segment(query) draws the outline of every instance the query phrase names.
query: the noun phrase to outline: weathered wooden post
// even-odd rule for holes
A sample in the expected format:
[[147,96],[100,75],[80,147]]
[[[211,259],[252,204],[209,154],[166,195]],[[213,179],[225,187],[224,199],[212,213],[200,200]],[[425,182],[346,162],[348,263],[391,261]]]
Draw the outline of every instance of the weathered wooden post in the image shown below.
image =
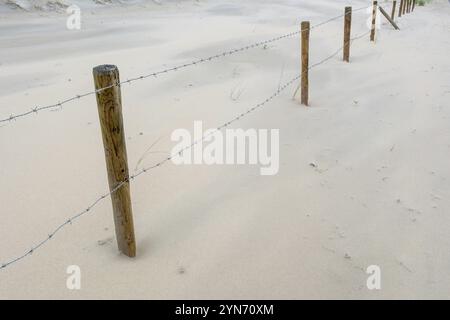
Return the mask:
[[302,64],[301,85],[301,103],[308,107],[309,99],[309,49],[310,27],[310,21],[303,21],[301,24],[301,60]]
[[398,16],[401,17],[402,15],[402,13],[404,5],[404,0],[401,0],[400,3]]
[[391,15],[391,18],[394,22],[395,20],[395,15],[397,2],[398,1],[394,0],[393,3]]
[[343,59],[344,61],[349,62],[350,56],[350,52],[351,32],[352,12],[352,7],[345,7],[344,31],[344,38],[343,55]]
[[378,3],[377,1],[373,1],[373,5],[372,20],[372,25],[371,30],[370,39],[373,43],[375,41],[375,37],[376,23],[376,19]]
[[400,30],[398,26],[391,18],[388,14],[382,7],[383,6],[380,6],[378,7],[380,11],[383,15],[392,25],[396,30]]
[[102,134],[105,156],[114,217],[116,236],[119,249],[122,253],[130,257],[136,257],[136,247],[130,194],[129,175],[126,146],[123,124],[120,81],[118,67],[111,65],[102,65],[94,68],[93,72],[100,123]]

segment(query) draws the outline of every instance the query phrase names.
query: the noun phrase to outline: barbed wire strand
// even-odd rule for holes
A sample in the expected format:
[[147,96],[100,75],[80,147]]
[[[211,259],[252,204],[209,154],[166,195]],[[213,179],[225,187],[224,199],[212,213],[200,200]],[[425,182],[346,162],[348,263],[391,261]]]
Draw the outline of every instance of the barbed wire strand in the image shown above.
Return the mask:
[[[125,180],[120,183],[110,191],[102,195],[85,209],[79,213],[71,217],[63,223],[61,224],[44,239],[25,253],[5,263],[0,264],[0,270],[7,268],[7,267],[20,261],[31,255],[49,241],[54,238],[55,235],[65,227],[81,217],[87,214],[102,201],[113,194],[123,186],[133,180],[146,173],[163,165],[175,157],[180,155],[185,151],[190,149],[207,138],[213,135],[249,114],[264,106],[281,94],[286,89],[302,77],[303,73],[300,74],[278,88],[277,91],[268,98],[225,123],[195,141],[178,152],[167,157],[161,161],[149,167],[145,167]],[[316,67],[326,62],[335,56],[342,48],[342,47],[331,55],[310,66],[308,70]],[[356,40],[370,33],[370,31],[354,38],[350,41]]]
[[[347,42],[346,42],[338,49],[331,55],[326,58],[318,63],[311,65],[308,70],[313,68],[318,65],[323,63],[331,59],[341,52],[343,50],[344,46],[357,40],[371,33],[371,31],[369,31],[352,38]],[[296,89],[293,95],[293,99],[295,97],[299,89],[300,89],[300,84]]]
[[[45,110],[59,108],[66,104],[79,99],[96,94],[116,86],[120,86],[126,84],[130,84],[136,81],[146,79],[152,77],[156,78],[160,75],[169,73],[174,71],[178,71],[189,67],[194,66],[208,62],[224,57],[255,48],[264,46],[271,43],[300,34],[303,30],[300,30],[289,33],[273,38],[235,49],[232,49],[228,51],[224,51],[218,54],[203,58],[197,59],[187,63],[155,72],[139,76],[101,88],[94,90],[65,99],[53,104],[45,106],[36,106],[25,112],[16,115],[12,114],[6,118],[0,119],[0,124],[13,121]],[[317,24],[310,27],[310,30],[320,27],[326,24],[341,18],[345,16],[346,14],[339,15]],[[363,6],[352,11],[357,12],[368,8],[368,6]]]

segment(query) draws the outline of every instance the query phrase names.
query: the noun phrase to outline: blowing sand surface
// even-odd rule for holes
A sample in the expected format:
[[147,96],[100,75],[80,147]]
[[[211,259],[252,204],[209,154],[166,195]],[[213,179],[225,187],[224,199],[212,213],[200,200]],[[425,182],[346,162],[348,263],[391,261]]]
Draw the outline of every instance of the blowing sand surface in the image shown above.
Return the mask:
[[[0,271],[0,298],[149,298],[153,299],[302,298],[449,298],[450,280],[450,164],[450,73],[449,54],[450,8],[448,1],[435,1],[398,20],[401,31],[396,31],[383,19],[376,43],[370,43],[367,36],[353,43],[350,64],[341,62],[340,54],[310,72],[311,108],[302,107],[292,97],[295,85],[261,109],[233,124],[233,128],[257,128],[280,129],[280,170],[278,176],[260,176],[258,166],[176,166],[170,163],[132,182],[132,197],[139,255],[133,261],[117,253],[109,198],[63,231],[33,255]],[[8,10],[0,13],[0,115],[4,118],[93,89],[92,67],[108,63],[118,65],[123,80],[297,30],[302,19],[315,24],[342,13],[345,5],[364,6],[370,1],[313,0],[241,1],[220,0],[103,7],[94,5],[82,11],[82,30],[70,31],[65,28],[66,14],[50,12]],[[7,123],[0,126],[0,193],[1,197],[0,262],[6,262],[30,249],[61,223],[87,206],[108,189],[95,97],[90,96],[60,108]],[[298,36],[190,68],[122,87],[124,118],[131,173],[165,158],[173,145],[169,136],[175,128],[192,129],[194,120],[202,120],[207,127],[216,127],[269,97],[283,83],[298,75],[300,68]],[[321,60],[337,50],[342,44],[342,18],[311,31],[311,64]],[[66,288],[67,265],[80,265],[82,272],[82,290],[72,292]],[[366,287],[366,267],[377,264],[382,270],[382,290],[369,291]],[[353,15],[353,36],[366,32],[370,13],[363,10]],[[390,3],[381,1],[390,13]]]

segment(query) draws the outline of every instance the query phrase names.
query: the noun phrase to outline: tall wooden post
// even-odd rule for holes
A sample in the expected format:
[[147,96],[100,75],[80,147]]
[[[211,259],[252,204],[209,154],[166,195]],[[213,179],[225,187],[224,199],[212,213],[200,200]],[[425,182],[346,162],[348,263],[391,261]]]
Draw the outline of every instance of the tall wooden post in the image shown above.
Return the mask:
[[301,85],[301,103],[308,107],[309,99],[309,49],[310,27],[310,21],[303,21],[301,24],[301,60],[302,64]]
[[376,17],[377,13],[378,3],[377,1],[373,1],[373,5],[372,20],[372,25],[371,30],[370,39],[373,43],[375,40],[376,22]]
[[[136,257],[136,247],[131,202],[128,165],[125,138],[123,124],[121,94],[119,72],[117,67],[112,65],[102,65],[94,68],[93,72],[95,87],[98,92],[96,94],[100,124],[102,133],[109,185],[111,196],[115,226],[116,236],[119,249],[122,253],[130,257]],[[107,89],[99,90],[103,88]]]
[[401,0],[400,3],[398,16],[401,17],[402,15],[402,13],[404,5],[404,0]]
[[349,62],[350,56],[350,52],[351,32],[352,12],[352,7],[345,7],[344,31],[344,38],[343,55],[343,59],[344,61]]
[[391,15],[391,18],[394,22],[395,20],[395,15],[397,2],[398,1],[394,0],[393,3]]

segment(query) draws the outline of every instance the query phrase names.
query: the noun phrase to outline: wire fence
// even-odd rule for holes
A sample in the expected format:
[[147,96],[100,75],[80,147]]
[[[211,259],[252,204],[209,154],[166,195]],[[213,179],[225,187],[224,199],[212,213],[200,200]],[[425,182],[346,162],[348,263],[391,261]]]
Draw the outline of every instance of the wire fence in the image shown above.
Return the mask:
[[[139,80],[143,80],[149,78],[155,78],[161,75],[170,73],[175,71],[179,71],[188,68],[229,56],[252,49],[265,46],[269,44],[301,34],[302,30],[299,30],[285,34],[238,48],[228,50],[217,54],[202,58],[196,59],[187,63],[164,69],[154,72],[134,77],[118,83],[81,94],[44,106],[36,106],[31,108],[27,111],[15,115],[13,114],[0,119],[0,124],[17,120],[28,116],[35,115],[40,111],[49,110],[62,107],[64,105],[88,96],[94,95],[115,86],[120,86],[124,84],[130,84]],[[331,22],[342,18],[346,16],[346,14],[341,14],[314,25],[309,28],[311,30],[318,28]],[[368,6],[364,6],[353,10],[354,13],[368,8]]]
[[[19,256],[6,262],[0,264],[0,269],[4,269],[22,260],[31,255],[55,237],[55,235],[67,226],[72,224],[76,220],[86,215],[90,212],[102,201],[116,192],[126,184],[144,174],[148,173],[170,161],[176,156],[181,155],[183,152],[192,148],[209,137],[224,129],[242,118],[266,105],[278,96],[302,77],[303,73],[301,73],[281,86],[270,96],[261,102],[241,113],[208,133],[195,141],[191,144],[182,149],[177,153],[169,156],[157,163],[142,169],[121,182],[113,189],[99,197],[83,210],[69,218],[58,226],[41,241]],[[327,62],[341,52],[346,43],[333,53],[325,58],[311,65],[308,69],[308,71]],[[350,43],[362,38],[370,33],[370,31],[368,31],[350,39]]]

